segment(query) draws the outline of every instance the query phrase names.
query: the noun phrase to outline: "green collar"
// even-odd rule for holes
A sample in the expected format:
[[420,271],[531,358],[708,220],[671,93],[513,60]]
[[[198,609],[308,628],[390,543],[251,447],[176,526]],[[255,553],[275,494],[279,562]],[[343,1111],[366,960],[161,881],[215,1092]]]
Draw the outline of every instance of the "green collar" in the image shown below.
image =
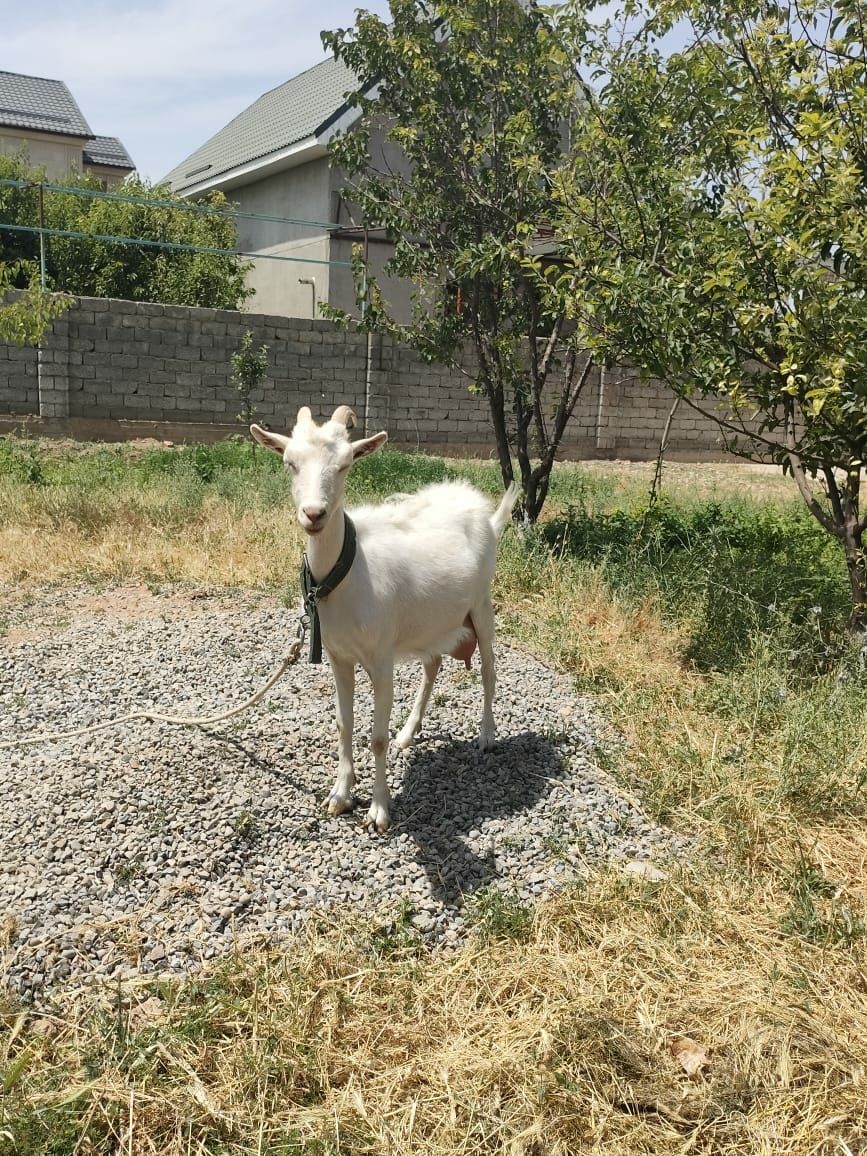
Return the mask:
[[322,660],[322,648],[318,606],[318,602],[332,593],[348,574],[356,555],[356,531],[353,523],[344,510],[344,527],[345,531],[343,547],[335,565],[321,581],[316,583],[313,578],[306,553],[303,557],[300,574],[305,617],[307,621],[302,616],[302,623],[310,628],[309,663],[320,664]]

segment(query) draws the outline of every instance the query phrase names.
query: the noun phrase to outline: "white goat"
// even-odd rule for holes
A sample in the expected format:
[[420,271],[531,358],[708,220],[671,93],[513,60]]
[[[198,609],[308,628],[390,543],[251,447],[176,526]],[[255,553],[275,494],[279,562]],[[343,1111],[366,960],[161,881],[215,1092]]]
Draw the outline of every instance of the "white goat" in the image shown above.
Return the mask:
[[[350,512],[357,536],[356,555],[347,576],[319,605],[322,639],[335,679],[339,742],[337,779],[328,801],[329,814],[337,815],[353,807],[354,774],[352,744],[355,667],[360,664],[369,675],[375,692],[371,746],[375,760],[375,782],[368,820],[382,833],[389,827],[389,795],[386,777],[386,756],[393,699],[393,670],[395,662],[419,658],[425,671],[410,716],[395,740],[402,749],[410,746],[418,732],[444,653],[468,660],[478,641],[484,698],[479,744],[484,751],[492,746],[495,733],[492,705],[495,683],[493,647],[494,615],[490,594],[498,540],[510,518],[519,488],[511,486],[494,513],[483,494],[465,482],[429,485],[417,493],[376,506],[360,506]],[[314,581],[322,581],[336,564],[344,544],[344,481],[353,462],[385,445],[385,431],[351,444],[348,433],[356,418],[347,406],[339,406],[330,420],[317,427],[307,406],[301,409],[290,437],[250,426],[256,441],[281,454],[292,481],[292,494],[299,522],[308,536],[307,558]]]

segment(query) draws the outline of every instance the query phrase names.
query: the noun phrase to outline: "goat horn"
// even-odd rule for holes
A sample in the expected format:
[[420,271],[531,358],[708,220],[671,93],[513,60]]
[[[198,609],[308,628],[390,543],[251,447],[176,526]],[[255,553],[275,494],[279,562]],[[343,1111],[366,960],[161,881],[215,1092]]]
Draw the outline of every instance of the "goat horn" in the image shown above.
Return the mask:
[[351,429],[357,425],[356,415],[350,407],[346,405],[342,405],[337,407],[332,415],[331,420],[345,426],[347,430]]
[[310,408],[306,406],[304,406],[299,409],[296,420],[296,424],[308,423],[312,421],[312,414]]

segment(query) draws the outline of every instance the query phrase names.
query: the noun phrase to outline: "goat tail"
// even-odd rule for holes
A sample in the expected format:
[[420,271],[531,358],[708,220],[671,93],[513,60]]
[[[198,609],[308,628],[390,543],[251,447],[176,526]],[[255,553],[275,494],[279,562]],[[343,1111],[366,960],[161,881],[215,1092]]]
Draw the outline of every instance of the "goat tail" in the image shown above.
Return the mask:
[[512,482],[505,493],[491,519],[491,524],[497,539],[500,538],[511,518],[511,513],[520,493],[520,487],[516,482]]

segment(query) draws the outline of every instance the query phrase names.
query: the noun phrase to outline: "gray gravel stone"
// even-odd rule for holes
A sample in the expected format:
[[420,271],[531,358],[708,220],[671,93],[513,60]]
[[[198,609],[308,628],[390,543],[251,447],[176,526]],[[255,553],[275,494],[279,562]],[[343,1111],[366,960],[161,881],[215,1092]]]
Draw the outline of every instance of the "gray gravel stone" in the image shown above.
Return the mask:
[[[360,672],[356,696],[356,813],[331,819],[323,808],[334,779],[336,731],[329,670],[302,663],[292,669],[257,707],[207,732],[139,721],[78,738],[0,753],[0,911],[15,931],[4,958],[6,982],[25,998],[44,1000],[56,984],[137,972],[190,970],[249,938],[268,939],[299,930],[313,910],[391,911],[408,902],[413,924],[429,944],[457,944],[468,932],[461,912],[469,894],[493,886],[535,900],[581,877],[593,860],[664,860],[683,851],[683,839],[655,826],[593,761],[594,746],[613,737],[590,700],[576,696],[568,680],[521,651],[500,642],[497,649],[499,691],[495,707],[499,739],[493,752],[481,754],[475,744],[482,700],[479,676],[447,658],[415,748],[389,754],[393,827],[385,837],[372,834],[363,825],[372,783],[372,760],[364,744],[372,716],[371,686]],[[267,679],[294,633],[295,613],[250,594],[230,592],[190,602],[166,587],[156,595],[126,590],[53,592],[3,604],[8,633],[0,636],[0,743],[19,735],[77,728],[147,707],[174,713],[213,713],[238,704]],[[420,672],[414,665],[396,670],[394,733],[410,710]]]

